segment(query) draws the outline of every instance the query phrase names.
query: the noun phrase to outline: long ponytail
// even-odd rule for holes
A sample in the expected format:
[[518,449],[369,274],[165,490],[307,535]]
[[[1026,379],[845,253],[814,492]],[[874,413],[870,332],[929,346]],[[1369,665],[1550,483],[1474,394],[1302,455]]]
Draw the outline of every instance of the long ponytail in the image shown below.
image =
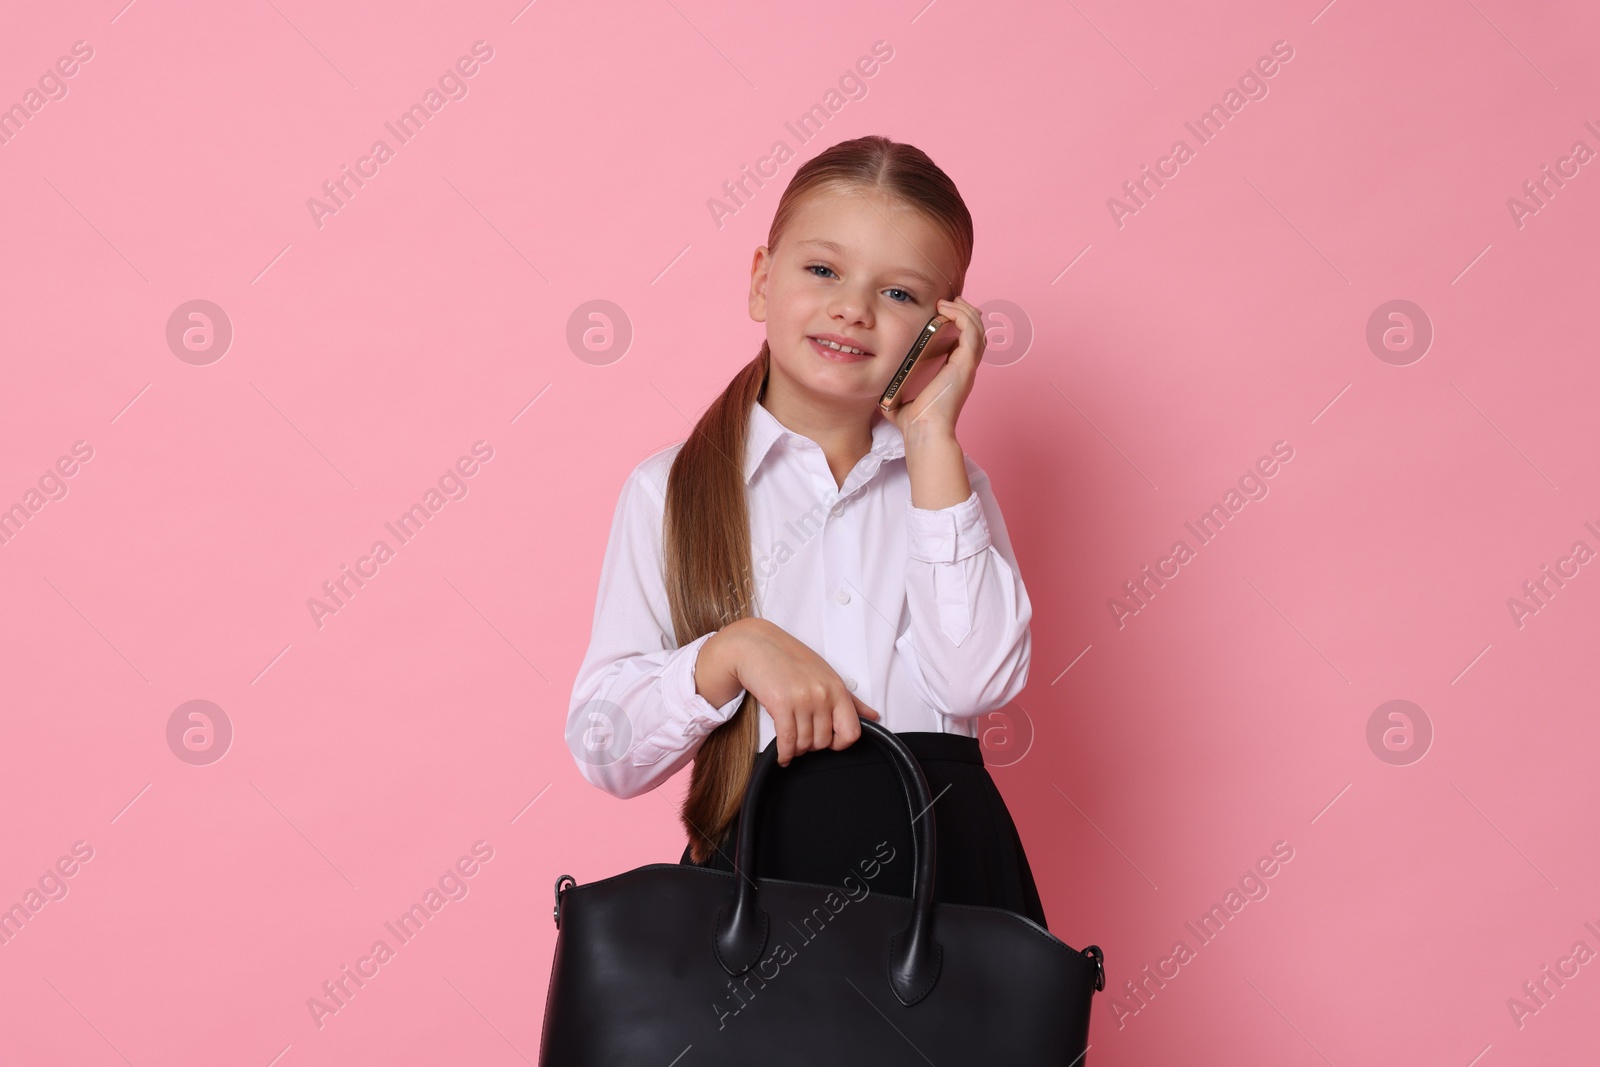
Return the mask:
[[[669,474],[663,532],[666,583],[672,619],[679,646],[753,613],[753,569],[743,465],[750,409],[764,394],[771,354],[765,341],[757,357],[746,365],[707,410],[675,459]],[[734,715],[707,735],[696,755],[690,785],[680,816],[689,835],[691,858],[704,864],[739,810],[759,739],[759,705],[748,691]]]

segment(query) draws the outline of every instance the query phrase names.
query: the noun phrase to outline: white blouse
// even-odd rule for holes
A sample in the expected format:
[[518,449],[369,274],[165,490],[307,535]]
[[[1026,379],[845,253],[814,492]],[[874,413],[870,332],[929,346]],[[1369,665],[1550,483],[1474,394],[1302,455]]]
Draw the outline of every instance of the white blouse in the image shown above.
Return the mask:
[[[756,588],[754,614],[776,624],[818,653],[890,730],[945,732],[976,737],[975,717],[1007,705],[1026,684],[1031,651],[1031,605],[987,476],[969,456],[964,459],[973,494],[965,501],[937,511],[912,507],[903,436],[891,421],[875,413],[871,448],[838,487],[820,445],[782,425],[760,402],[752,406],[744,467]],[[641,461],[622,486],[602,566],[591,638],[572,693],[565,736],[585,779],[621,799],[635,796],[662,784],[692,759],[704,737],[738,710],[744,690],[718,708],[695,691],[694,662],[709,633],[677,648],[665,587],[662,536],[666,481],[681,441]],[[762,748],[776,736],[770,716],[758,706]]]

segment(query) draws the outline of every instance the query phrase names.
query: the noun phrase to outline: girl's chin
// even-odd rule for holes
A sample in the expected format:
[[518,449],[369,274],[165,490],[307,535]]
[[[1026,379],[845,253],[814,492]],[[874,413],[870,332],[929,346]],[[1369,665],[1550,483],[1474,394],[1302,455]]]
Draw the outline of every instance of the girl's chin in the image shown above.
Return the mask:
[[798,374],[790,373],[789,378],[797,384],[803,392],[810,394],[815,400],[853,407],[870,402],[875,404],[885,385],[873,381],[862,372],[847,365],[817,368],[814,364]]
[[875,407],[877,399],[881,396],[882,387],[874,387],[871,383],[863,383],[856,387],[851,387],[839,382],[819,381],[812,380],[810,391],[818,400],[850,409],[870,406]]
[[[881,376],[877,358],[871,357],[851,362],[839,362],[823,358],[807,351],[800,351],[797,360],[783,359],[774,360],[785,370],[785,377],[819,400],[833,401],[843,405],[856,406],[869,398],[874,404],[888,382],[875,380]],[[808,340],[803,347],[812,348]]]

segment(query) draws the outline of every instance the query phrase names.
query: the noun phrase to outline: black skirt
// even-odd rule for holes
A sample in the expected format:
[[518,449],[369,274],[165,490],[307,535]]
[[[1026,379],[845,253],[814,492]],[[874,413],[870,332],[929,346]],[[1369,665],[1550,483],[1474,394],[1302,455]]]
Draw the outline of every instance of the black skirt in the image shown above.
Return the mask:
[[[861,876],[861,864],[873,862],[880,842],[888,842],[896,859],[884,862],[871,883],[874,892],[911,897],[913,875],[911,817],[899,778],[886,756],[864,737],[843,751],[819,750],[796,756],[787,767],[774,767],[761,796],[758,812],[756,874],[763,877],[840,886],[847,875]],[[1026,854],[1006,804],[984,764],[978,739],[932,731],[896,733],[920,762],[934,799],[936,870],[934,898],[937,902],[998,907],[1016,912],[1049,929]],[[703,866],[731,872],[739,819],[736,815],[726,846]],[[693,864],[686,846],[680,863]]]

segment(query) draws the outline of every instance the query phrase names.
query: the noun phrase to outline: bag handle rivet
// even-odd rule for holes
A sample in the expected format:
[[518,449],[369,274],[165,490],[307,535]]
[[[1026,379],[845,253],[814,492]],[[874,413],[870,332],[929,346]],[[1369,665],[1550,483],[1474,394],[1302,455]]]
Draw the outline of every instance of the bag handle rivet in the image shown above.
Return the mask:
[[558,877],[555,884],[554,893],[556,902],[553,911],[553,917],[556,927],[560,929],[560,915],[563,887],[563,882],[570,883],[567,888],[575,887],[577,883],[574,877],[564,873]]
[[1081,950],[1083,954],[1092,958],[1095,966],[1096,975],[1095,988],[1098,992],[1105,989],[1105,974],[1103,964],[1103,953],[1099,945],[1089,945]]

